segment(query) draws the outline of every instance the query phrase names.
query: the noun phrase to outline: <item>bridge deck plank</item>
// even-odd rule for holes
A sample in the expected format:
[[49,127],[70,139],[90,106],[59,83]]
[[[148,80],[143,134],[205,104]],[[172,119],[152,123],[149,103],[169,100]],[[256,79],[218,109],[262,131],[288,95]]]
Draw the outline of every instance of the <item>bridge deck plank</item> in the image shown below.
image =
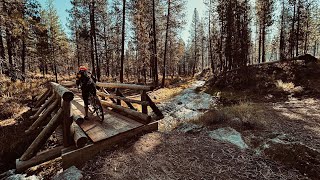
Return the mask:
[[[124,132],[128,131],[144,125],[142,124],[122,115],[120,115],[108,110],[105,110],[105,114],[104,121],[100,122],[98,117],[93,115],[92,113],[90,116],[90,120],[85,121],[79,125],[88,136],[94,143],[111,137]],[[84,103],[82,99],[78,96],[76,94],[72,103],[76,107],[84,114]]]

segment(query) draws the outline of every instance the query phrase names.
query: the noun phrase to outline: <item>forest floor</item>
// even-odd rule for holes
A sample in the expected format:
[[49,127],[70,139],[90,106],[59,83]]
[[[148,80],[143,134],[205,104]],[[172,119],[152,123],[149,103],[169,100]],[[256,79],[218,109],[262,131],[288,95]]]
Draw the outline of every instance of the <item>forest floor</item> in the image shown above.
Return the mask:
[[[247,75],[248,69],[240,74],[231,72],[227,75],[223,75],[219,78],[208,80],[205,85],[203,81],[197,81],[169,100],[159,102],[158,106],[163,110],[165,117],[160,123],[160,131],[148,134],[117,147],[116,149],[101,153],[89,162],[82,169],[85,179],[196,179],[200,178],[205,179],[320,179],[320,157],[320,102],[318,90],[320,86],[320,70],[319,65],[309,66],[298,64],[287,64],[248,67],[254,74]],[[245,82],[235,76],[245,76]]]
[[[202,78],[203,74],[199,75],[197,80],[183,81],[167,88],[155,90],[149,94],[163,112],[166,117],[160,121],[160,131],[138,137],[97,155],[82,168],[84,179],[224,179],[320,179],[320,157],[320,91],[320,68],[319,64],[306,66],[301,64],[280,64],[278,65],[252,66],[240,72],[232,71],[211,79]],[[49,178],[61,171],[60,161],[56,160],[28,170],[28,174],[35,174],[42,177]]]

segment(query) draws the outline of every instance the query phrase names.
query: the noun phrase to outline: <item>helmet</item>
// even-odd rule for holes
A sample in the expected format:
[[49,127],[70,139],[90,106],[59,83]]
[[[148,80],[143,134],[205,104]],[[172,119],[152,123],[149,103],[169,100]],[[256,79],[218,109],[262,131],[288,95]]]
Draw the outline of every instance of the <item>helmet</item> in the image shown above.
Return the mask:
[[87,68],[84,66],[80,66],[79,69],[79,71],[87,71]]

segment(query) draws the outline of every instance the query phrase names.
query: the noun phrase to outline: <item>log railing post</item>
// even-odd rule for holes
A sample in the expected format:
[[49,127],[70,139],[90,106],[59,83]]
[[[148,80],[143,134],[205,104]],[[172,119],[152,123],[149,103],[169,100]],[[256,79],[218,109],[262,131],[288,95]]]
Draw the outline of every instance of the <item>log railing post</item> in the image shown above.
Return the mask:
[[[119,96],[121,93],[119,89],[117,87],[115,90],[116,96]],[[117,105],[121,106],[121,100],[119,99],[117,99]]]
[[73,120],[72,121],[71,110],[71,102],[69,101],[63,100],[62,104],[62,108],[61,106],[63,112],[62,113],[62,117],[63,121],[62,125],[63,129],[63,143],[64,147],[68,147],[68,146],[72,145],[72,139],[71,135],[70,128],[71,125]]
[[72,139],[70,131],[70,127],[72,123],[71,108],[71,101],[73,100],[74,96],[74,95],[71,91],[60,85],[56,83],[52,82],[50,83],[54,90],[60,97],[62,99],[62,103],[61,107],[62,111],[62,117],[61,115],[62,120],[63,132],[63,145],[66,147],[72,145]]
[[[147,99],[147,95],[145,90],[143,90],[141,96],[141,101],[146,101]],[[147,107],[149,106],[142,104],[142,113],[147,114],[148,114],[148,108]]]

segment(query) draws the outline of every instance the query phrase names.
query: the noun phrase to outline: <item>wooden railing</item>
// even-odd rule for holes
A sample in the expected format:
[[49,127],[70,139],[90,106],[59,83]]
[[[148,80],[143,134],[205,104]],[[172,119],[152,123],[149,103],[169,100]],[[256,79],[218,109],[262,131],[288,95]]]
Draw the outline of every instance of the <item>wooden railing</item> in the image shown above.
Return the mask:
[[[139,85],[128,84],[116,83],[103,83],[97,82],[96,85],[101,90],[96,93],[102,97],[101,103],[105,106],[113,109],[114,110],[132,117],[136,120],[144,124],[147,124],[151,122],[151,120],[158,120],[164,117],[162,113],[148,95],[146,91],[150,91],[153,89],[151,86]],[[137,91],[141,94],[140,100],[125,97],[121,90],[128,90]],[[148,115],[148,106],[154,112],[154,116]],[[133,104],[138,104],[138,106],[141,106],[141,112],[137,110]],[[106,98],[110,99],[112,102],[105,101]],[[122,101],[127,105],[123,107]]]
[[[81,129],[73,120],[77,120],[82,117],[74,111],[72,111],[72,106],[71,102],[74,98],[74,94],[70,91],[62,86],[58,84],[52,82],[49,83],[47,91],[40,97],[33,109],[35,114],[29,118],[35,120],[33,124],[25,131],[26,135],[29,135],[33,133],[39,133],[38,135],[21,157],[21,158],[16,161],[16,167],[18,171],[22,171],[32,166],[60,156],[62,148],[68,147],[74,144],[78,147],[83,147],[87,143],[88,139],[87,137]],[[37,153],[46,142],[48,138],[52,135],[55,130],[61,126],[62,128],[62,136],[63,145],[38,154]]]
[[[26,135],[34,134],[38,135],[35,139],[19,159],[16,160],[16,168],[18,172],[24,171],[28,168],[61,156],[62,149],[67,149],[67,147],[78,148],[84,147],[88,143],[88,138],[81,128],[75,123],[83,121],[83,115],[79,109],[73,104],[74,95],[71,91],[56,83],[50,82],[45,93],[40,96],[32,109],[33,114],[30,118],[35,122],[25,131]],[[147,91],[151,91],[153,87],[137,85],[112,83],[97,83],[97,85],[103,91],[99,91],[96,93],[104,99],[108,98],[112,101],[101,100],[102,104],[107,107],[118,113],[124,113],[125,115],[146,125],[150,123],[152,119],[160,119],[164,117],[161,112],[147,94]],[[57,135],[59,131],[63,133],[61,139],[63,145],[39,153],[40,150],[55,130]],[[140,91],[141,99],[137,100],[128,98],[123,95],[121,91],[122,89],[126,89],[136,91]],[[154,111],[154,116],[148,115],[148,108]],[[141,108],[139,112],[134,104],[138,104]],[[114,90],[114,94],[110,94],[107,90]],[[122,101],[125,102],[126,106],[122,106]]]

